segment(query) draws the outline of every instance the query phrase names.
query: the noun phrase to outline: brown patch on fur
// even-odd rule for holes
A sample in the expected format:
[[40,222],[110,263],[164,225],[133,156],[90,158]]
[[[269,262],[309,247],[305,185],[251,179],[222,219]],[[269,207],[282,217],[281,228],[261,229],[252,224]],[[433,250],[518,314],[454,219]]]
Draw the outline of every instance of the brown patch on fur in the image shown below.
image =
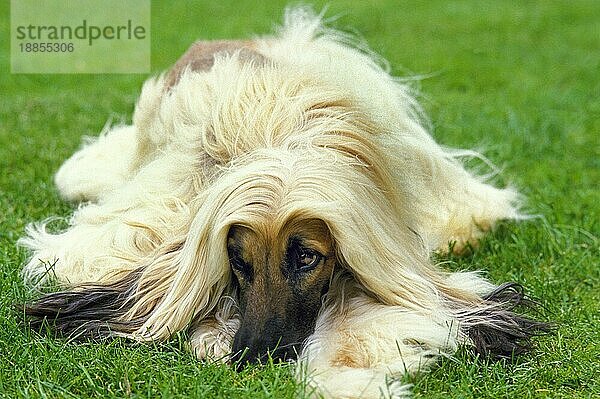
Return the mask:
[[[332,367],[341,367],[360,368],[364,367],[360,363],[356,361],[355,357],[352,356],[355,354],[346,349],[342,349],[337,352],[336,356],[332,359],[330,363]],[[356,349],[353,351],[356,352]]]
[[194,43],[175,64],[168,74],[165,81],[165,88],[168,90],[178,83],[185,69],[188,68],[193,71],[207,71],[211,69],[217,54],[225,53],[231,54],[239,50],[239,59],[243,62],[255,62],[259,64],[265,64],[267,59],[255,50],[255,42],[248,40],[219,40],[217,41],[199,41]]
[[363,356],[359,358],[357,355],[363,351],[357,350],[357,348],[364,347],[364,345],[359,338],[352,334],[346,333],[340,338],[341,345],[334,356],[331,360],[330,363],[332,367],[370,368],[369,360]]

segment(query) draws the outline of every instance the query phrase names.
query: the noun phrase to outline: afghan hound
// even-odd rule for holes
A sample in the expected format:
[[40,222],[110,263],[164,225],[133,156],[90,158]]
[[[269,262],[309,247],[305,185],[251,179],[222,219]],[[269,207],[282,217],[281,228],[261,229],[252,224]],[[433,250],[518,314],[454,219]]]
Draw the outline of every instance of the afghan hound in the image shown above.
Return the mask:
[[420,109],[406,84],[390,76],[376,56],[364,46],[355,46],[349,36],[323,26],[322,17],[304,8],[288,9],[284,23],[274,35],[239,41],[197,41],[168,72],[145,82],[130,126],[107,127],[97,139],[90,140],[59,168],[54,181],[65,200],[83,201],[62,233],[50,233],[45,222],[29,226],[20,243],[33,253],[23,272],[26,282],[33,285],[58,284],[64,291],[47,294],[24,307],[33,326],[48,322],[57,332],[80,337],[126,337],[140,341],[166,340],[174,333],[186,331],[194,355],[242,365],[266,358],[297,361],[298,377],[314,387],[315,395],[334,398],[402,396],[409,390],[397,377],[428,368],[439,356],[450,356],[462,345],[488,356],[510,357],[528,348],[531,336],[546,330],[548,325],[515,313],[514,307],[525,300],[519,285],[511,283],[495,286],[476,272],[445,272],[432,261],[433,251],[464,251],[500,220],[522,218],[516,189],[494,187],[464,167],[460,160],[474,152],[440,147],[427,132]]

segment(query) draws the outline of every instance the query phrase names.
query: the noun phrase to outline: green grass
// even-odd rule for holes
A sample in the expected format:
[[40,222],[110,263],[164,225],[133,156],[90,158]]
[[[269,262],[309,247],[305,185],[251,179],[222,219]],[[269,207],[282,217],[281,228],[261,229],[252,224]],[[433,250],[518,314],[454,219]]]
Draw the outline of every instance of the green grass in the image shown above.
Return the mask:
[[[560,326],[555,335],[536,340],[536,350],[512,363],[491,363],[463,353],[442,362],[431,373],[409,379],[414,385],[415,397],[440,398],[600,398],[600,326],[599,203],[600,171],[600,7],[596,1],[428,1],[331,1],[327,15],[345,14],[334,24],[361,32],[373,48],[389,60],[395,73],[428,76],[419,83],[424,104],[434,127],[434,137],[448,146],[484,148],[486,155],[503,168],[501,180],[518,186],[528,198],[528,210],[543,217],[528,222],[503,224],[471,257],[449,259],[451,269],[484,269],[495,282],[514,280],[523,284],[544,306],[543,317],[553,319]],[[292,397],[303,389],[294,382],[289,368],[275,365],[247,369],[239,375],[227,367],[200,363],[184,351],[179,340],[156,346],[140,346],[121,341],[105,344],[76,345],[36,336],[20,326],[22,318],[10,305],[30,297],[18,274],[27,254],[14,246],[27,223],[53,215],[67,216],[74,206],[60,201],[51,179],[61,162],[78,147],[81,135],[96,135],[110,116],[129,120],[144,75],[10,75],[8,40],[1,40],[0,61],[0,397],[86,398],[91,397],[224,397],[229,398]],[[284,2],[226,1],[202,1],[191,7],[178,2],[157,2],[152,9],[152,63],[154,73],[169,67],[194,39],[242,37],[267,32],[280,17]],[[8,1],[0,5],[2,38],[9,38]]]

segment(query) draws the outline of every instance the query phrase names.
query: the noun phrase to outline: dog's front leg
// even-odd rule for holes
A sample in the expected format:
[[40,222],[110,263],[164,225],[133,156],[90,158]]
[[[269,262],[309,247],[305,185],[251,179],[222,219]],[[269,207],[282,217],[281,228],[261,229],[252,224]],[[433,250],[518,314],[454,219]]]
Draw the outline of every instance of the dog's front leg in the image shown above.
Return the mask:
[[228,361],[231,353],[232,345],[234,336],[239,328],[240,322],[238,314],[236,312],[236,305],[232,297],[224,296],[217,306],[213,315],[204,319],[194,321],[190,327],[189,350],[202,360],[208,360],[222,362]]
[[451,354],[457,349],[460,339],[457,325],[396,306],[383,305],[363,294],[347,299],[342,311],[334,306],[324,311],[319,320],[314,335],[310,337],[300,358],[298,372],[299,379],[315,389],[315,394],[321,394],[327,398],[401,398],[409,395],[409,387],[398,379],[406,374],[425,370],[441,355]]

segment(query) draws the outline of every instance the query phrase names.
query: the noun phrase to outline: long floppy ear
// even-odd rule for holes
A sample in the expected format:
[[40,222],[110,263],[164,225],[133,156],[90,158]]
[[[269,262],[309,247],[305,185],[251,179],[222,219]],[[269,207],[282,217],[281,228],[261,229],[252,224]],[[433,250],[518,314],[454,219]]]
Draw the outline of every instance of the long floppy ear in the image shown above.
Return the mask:
[[113,283],[102,285],[82,285],[71,290],[46,295],[25,307],[25,314],[32,317],[32,324],[35,328],[46,319],[54,329],[69,334],[75,333],[90,337],[125,336],[140,340],[166,339],[172,334],[185,328],[195,318],[201,319],[207,316],[216,305],[229,282],[229,268],[225,244],[228,226],[222,222],[227,218],[219,211],[224,199],[229,193],[216,189],[204,201],[199,200],[189,206],[196,218],[169,244],[165,244],[151,256],[151,260],[134,271],[117,279]]
[[[431,280],[432,285],[437,287],[440,301],[435,309],[429,309],[438,323],[442,322],[447,324],[457,323],[460,339],[476,353],[489,359],[512,359],[516,356],[529,351],[532,347],[532,338],[550,333],[557,328],[553,323],[537,320],[527,314],[539,317],[539,304],[526,295],[522,286],[513,282],[505,283],[495,287],[476,273],[470,272],[451,273],[454,280],[461,279],[463,284],[457,285],[455,281],[451,285],[438,278]],[[356,274],[353,267],[348,264],[343,255],[338,254],[338,264],[343,268],[353,273],[354,277],[364,288],[366,279],[360,274]],[[366,281],[370,288],[374,282]],[[397,281],[399,286],[406,282]],[[430,300],[430,304],[436,303]]]
[[168,73],[165,80],[165,89],[169,90],[178,83],[184,71],[188,69],[192,71],[207,71],[211,69],[218,54],[232,54],[239,51],[238,59],[242,62],[246,62],[251,61],[255,63],[262,64],[266,62],[267,58],[262,55],[256,50],[254,42],[249,40],[220,40],[218,41],[201,41],[195,42],[177,62]]
[[150,264],[144,265],[132,271],[121,273],[108,279],[110,282],[103,284],[81,284],[68,290],[47,294],[30,303],[20,306],[29,320],[29,326],[39,330],[46,322],[52,330],[66,336],[84,338],[105,338],[115,336],[131,336],[143,326],[157,305],[163,298],[170,287],[170,283],[174,277],[175,271],[172,266],[177,254],[181,249],[182,243],[173,243],[164,246],[155,254],[156,256]]
[[525,295],[523,287],[516,283],[504,283],[482,297],[483,303],[471,309],[467,308],[462,314],[458,314],[461,330],[465,332],[475,352],[487,357],[496,358],[510,358],[531,349],[531,337],[547,334],[555,329],[554,324],[538,321],[519,313],[527,309],[535,311],[538,304]]
[[22,309],[29,318],[29,327],[42,332],[48,332],[43,328],[45,323],[54,331],[63,336],[74,338],[105,338],[116,335],[132,333],[143,324],[143,315],[135,320],[124,321],[124,316],[131,308],[134,299],[141,270],[137,270],[112,283],[103,285],[81,285],[72,290],[52,293],[45,295],[32,303],[17,306],[18,310]]

